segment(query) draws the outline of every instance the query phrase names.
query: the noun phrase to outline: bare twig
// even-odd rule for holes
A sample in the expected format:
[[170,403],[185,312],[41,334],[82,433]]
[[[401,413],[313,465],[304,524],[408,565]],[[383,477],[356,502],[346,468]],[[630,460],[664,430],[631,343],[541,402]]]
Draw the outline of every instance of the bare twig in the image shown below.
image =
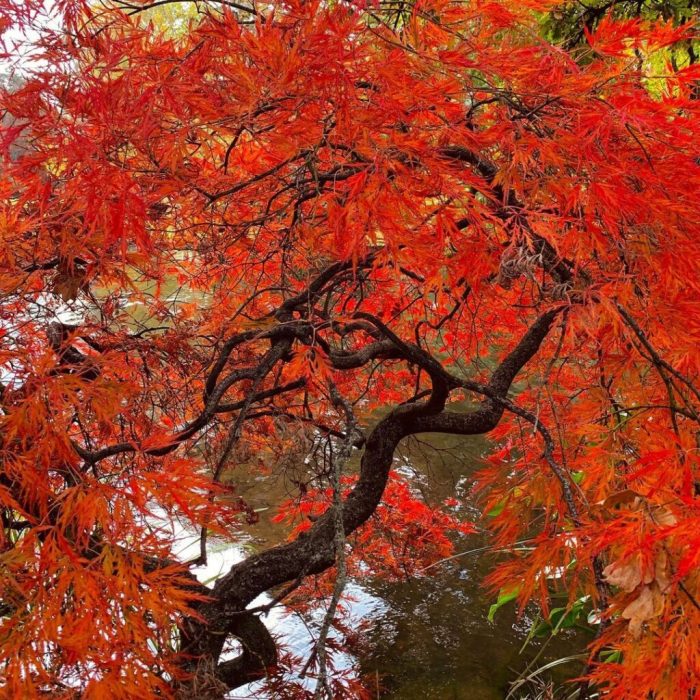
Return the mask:
[[314,649],[318,662],[318,679],[313,698],[317,700],[321,700],[324,696],[331,699],[332,693],[328,684],[327,667],[326,640],[347,580],[347,572],[345,546],[346,542],[343,519],[341,481],[343,467],[349,458],[352,450],[356,428],[356,422],[351,406],[340,394],[334,384],[330,381],[330,396],[335,406],[344,412],[346,421],[345,439],[340,443],[339,448],[332,460],[331,471],[331,481],[333,492],[333,504],[335,533],[334,540],[336,556],[336,577],[333,593]]

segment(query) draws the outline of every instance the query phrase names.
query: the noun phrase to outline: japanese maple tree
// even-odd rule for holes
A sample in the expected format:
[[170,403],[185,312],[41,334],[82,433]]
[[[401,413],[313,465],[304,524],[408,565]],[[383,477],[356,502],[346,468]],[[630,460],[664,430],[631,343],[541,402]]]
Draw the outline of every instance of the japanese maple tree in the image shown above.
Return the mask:
[[[23,78],[2,91],[2,171],[0,175],[0,430],[0,663],[3,697],[112,698],[215,697],[275,671],[279,649],[251,602],[267,591],[279,602],[296,591],[340,594],[347,573],[371,570],[387,576],[416,572],[450,553],[449,531],[469,529],[445,511],[428,509],[391,468],[400,441],[423,432],[490,436],[495,449],[476,481],[496,545],[506,552],[487,583],[549,611],[551,595],[564,591],[572,605],[587,596],[599,625],[579,691],[584,698],[590,683],[609,698],[694,698],[700,675],[700,306],[700,116],[692,25],[600,14],[581,29],[583,40],[551,43],[541,37],[542,14],[560,7],[552,0],[369,2],[201,2],[174,27],[155,22],[149,13],[182,2],[0,0],[5,63],[23,66]],[[251,555],[208,584],[196,579],[213,537],[235,543],[255,513],[235,494],[236,470],[259,470],[266,459],[293,471],[298,490],[279,517],[290,524],[289,542]],[[173,523],[201,531],[199,557],[178,560]],[[340,692],[318,646],[319,697]],[[325,572],[316,587],[304,582]]]

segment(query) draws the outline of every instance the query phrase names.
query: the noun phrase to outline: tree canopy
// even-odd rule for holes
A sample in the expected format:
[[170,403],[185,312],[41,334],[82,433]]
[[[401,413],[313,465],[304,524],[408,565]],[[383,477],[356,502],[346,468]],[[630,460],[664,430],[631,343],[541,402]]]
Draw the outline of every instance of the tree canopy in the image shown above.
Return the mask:
[[[589,601],[598,624],[579,697],[591,682],[608,698],[694,698],[700,673],[700,355],[700,114],[690,5],[673,19],[610,13],[611,3],[563,39],[550,22],[567,18],[572,4],[545,0],[416,0],[412,2],[200,2],[169,28],[150,15],[180,2],[0,0],[6,62],[24,65],[22,81],[2,90],[2,171],[0,175],[0,431],[0,663],[3,697],[112,698],[215,697],[265,675],[279,697],[305,697],[277,674],[278,647],[251,603],[263,592],[302,604],[331,595],[331,617],[348,573],[410,574],[451,553],[450,533],[469,530],[449,509],[429,509],[391,467],[400,441],[424,433],[489,436],[495,448],[474,481],[501,557],[486,585],[549,611],[554,592]],[[255,514],[235,491],[236,470],[258,471],[263,486],[273,464],[297,489],[279,516],[291,524],[289,542],[249,555],[211,583],[196,579],[213,537],[235,543]],[[309,664],[320,680],[317,695],[361,697],[363,690],[326,670],[322,643]],[[178,561],[173,522],[201,531],[201,553],[194,561]]]

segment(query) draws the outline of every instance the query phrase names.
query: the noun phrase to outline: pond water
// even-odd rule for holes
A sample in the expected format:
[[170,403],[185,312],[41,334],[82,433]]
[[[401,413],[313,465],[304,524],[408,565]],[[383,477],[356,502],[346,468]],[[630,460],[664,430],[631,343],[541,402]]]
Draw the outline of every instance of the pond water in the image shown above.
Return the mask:
[[[482,531],[460,539],[456,556],[409,580],[389,583],[368,577],[349,584],[351,618],[368,626],[358,657],[335,659],[340,667],[354,666],[369,682],[374,697],[395,700],[494,700],[506,698],[510,683],[538,656],[531,670],[559,658],[580,652],[589,640],[585,633],[566,631],[544,645],[539,639],[522,649],[535,614],[517,618],[513,604],[499,610],[493,623],[486,618],[493,599],[481,588],[481,581],[495,561],[487,537]],[[464,500],[463,518],[479,524],[482,516],[470,497],[472,477],[487,447],[483,438],[447,438],[443,436],[421,436],[421,441],[407,441],[397,453],[394,467],[405,475],[429,503],[437,503],[452,495]],[[260,477],[249,476],[235,468],[230,475],[240,495],[261,512],[261,521],[250,529],[250,540],[245,547],[248,552],[278,543],[284,534],[271,520],[276,505],[289,494],[282,477],[263,490]],[[320,624],[322,613],[309,624],[281,606],[269,615],[265,623],[294,652],[307,659],[313,644],[313,630]],[[210,561],[207,574],[213,577],[247,554],[240,549],[218,551]],[[560,682],[581,672],[579,661],[559,666],[541,677]],[[255,686],[238,690],[232,698],[260,697]],[[533,697],[521,692],[519,699]],[[270,599],[261,597],[255,606]]]

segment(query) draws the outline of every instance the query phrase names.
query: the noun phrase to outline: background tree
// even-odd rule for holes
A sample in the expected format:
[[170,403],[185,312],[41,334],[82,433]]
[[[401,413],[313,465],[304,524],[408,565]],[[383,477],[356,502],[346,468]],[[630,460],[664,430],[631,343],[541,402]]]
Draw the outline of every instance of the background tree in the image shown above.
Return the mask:
[[[594,31],[602,21],[617,20],[627,20],[664,21],[679,25],[693,22],[700,8],[697,0],[593,0],[587,2],[575,1],[559,3],[546,15],[545,25],[549,30],[551,39],[562,41],[570,48],[579,43],[584,43],[586,32]],[[697,48],[690,38],[683,48],[690,53],[691,62],[697,61]]]
[[[390,469],[399,442],[425,432],[491,436],[499,445],[478,480],[497,544],[508,552],[489,584],[548,610],[551,594],[564,590],[572,604],[588,595],[602,623],[585,674],[610,698],[675,698],[696,692],[699,661],[698,314],[699,208],[697,66],[677,63],[649,76],[640,60],[692,39],[690,26],[605,20],[590,32],[584,60],[538,37],[538,15],[556,2],[456,3],[434,0],[396,7],[292,2],[261,6],[206,2],[183,33],[164,32],[145,17],[160,4],[62,1],[45,9],[58,15],[31,41],[31,52],[7,39],[7,54],[30,65],[21,88],[3,93],[5,153],[21,138],[23,155],[3,162],[2,188],[2,470],[0,474],[3,691],[10,697],[162,697],[176,693],[215,698],[275,668],[277,646],[250,602],[270,590],[278,603],[339,562],[335,602],[347,569],[362,563],[381,573],[417,569],[449,552],[448,533],[466,526],[424,506]],[[281,463],[299,490],[283,516],[303,515],[287,543],[249,556],[207,587],[195,578],[213,535],[235,541],[250,510],[222,480],[228,468],[257,469],[261,460]],[[201,555],[189,563],[175,560],[172,523],[178,521],[201,529]],[[1,0],[3,28],[37,27],[41,4]],[[342,692],[325,677],[321,645],[318,695]],[[386,534],[403,543],[398,563]],[[347,467],[352,451],[361,454],[358,472]],[[514,548],[523,537],[532,540],[527,553]]]

